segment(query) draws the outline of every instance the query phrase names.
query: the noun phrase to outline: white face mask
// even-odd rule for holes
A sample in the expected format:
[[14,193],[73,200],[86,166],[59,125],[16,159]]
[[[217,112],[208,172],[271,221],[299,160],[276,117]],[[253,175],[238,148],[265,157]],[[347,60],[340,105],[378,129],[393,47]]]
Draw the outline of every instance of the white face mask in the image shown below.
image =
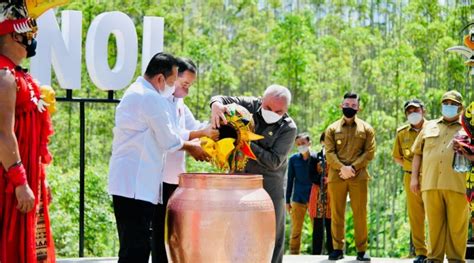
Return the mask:
[[301,146],[297,146],[298,152],[302,154],[303,154],[309,151],[309,146],[307,145],[299,145]]
[[421,113],[417,112],[413,112],[411,113],[407,116],[407,118],[409,123],[413,125],[419,124],[423,118]]
[[268,124],[272,124],[278,122],[282,117],[282,115],[280,115],[272,111],[267,110],[262,108],[261,110],[262,112],[262,116],[266,123]]
[[163,97],[168,98],[175,92],[175,85],[169,86],[165,81],[165,87],[163,91],[159,93],[163,96]]

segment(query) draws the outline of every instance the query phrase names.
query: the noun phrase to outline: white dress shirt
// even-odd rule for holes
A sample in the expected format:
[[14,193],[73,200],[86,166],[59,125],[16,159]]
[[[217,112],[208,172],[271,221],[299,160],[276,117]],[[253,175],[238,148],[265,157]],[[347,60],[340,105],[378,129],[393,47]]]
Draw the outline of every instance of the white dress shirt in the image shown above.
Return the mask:
[[[177,123],[180,130],[179,132],[181,139],[186,141],[189,140],[190,131],[200,130],[204,128],[208,125],[207,122],[200,122],[195,119],[192,113],[184,102],[182,98],[177,98],[171,97],[169,100],[170,105],[175,113],[174,117]],[[186,172],[185,153],[184,151],[176,151],[174,152],[168,152],[167,154],[166,161],[164,167],[164,175],[163,182],[170,184],[178,184],[179,180],[178,175],[182,173]]]
[[173,152],[182,148],[183,142],[179,135],[178,124],[173,116],[174,112],[167,98],[160,95],[149,82],[140,76],[126,91],[116,110],[112,154],[110,161],[109,182],[109,194],[146,201],[156,204],[162,201],[162,184],[164,165],[167,152]]

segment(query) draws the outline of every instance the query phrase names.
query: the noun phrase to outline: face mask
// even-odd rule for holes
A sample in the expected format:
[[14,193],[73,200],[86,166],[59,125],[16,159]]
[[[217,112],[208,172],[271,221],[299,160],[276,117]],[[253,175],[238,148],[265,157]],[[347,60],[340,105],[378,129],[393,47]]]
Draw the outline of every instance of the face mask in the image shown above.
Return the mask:
[[28,44],[26,44],[27,58],[28,58],[32,57],[36,55],[36,51],[37,43],[36,39],[33,38],[31,41],[26,41],[30,43]]
[[267,124],[270,124],[278,122],[282,117],[282,115],[280,115],[272,111],[267,110],[262,108],[261,110],[262,114],[262,116],[264,120]]
[[447,118],[453,118],[458,115],[458,110],[459,106],[453,105],[447,105],[443,104],[442,107],[442,115]]
[[175,91],[175,85],[169,86],[165,81],[165,89],[161,92],[160,93],[163,97],[167,98],[171,97],[171,96]]
[[300,145],[302,146],[297,146],[298,152],[302,154],[303,154],[309,151],[309,146],[307,145]]
[[36,52],[37,42],[35,38],[33,38],[30,40],[28,40],[28,37],[24,35],[21,42],[17,42],[25,46],[27,53],[27,59],[36,55]]
[[414,113],[410,113],[407,117],[409,123],[413,125],[415,125],[421,122],[422,118],[422,114],[417,112],[412,112]]
[[343,109],[342,110],[345,117],[349,118],[349,119],[354,117],[357,112],[358,111],[354,109],[349,107],[343,107]]

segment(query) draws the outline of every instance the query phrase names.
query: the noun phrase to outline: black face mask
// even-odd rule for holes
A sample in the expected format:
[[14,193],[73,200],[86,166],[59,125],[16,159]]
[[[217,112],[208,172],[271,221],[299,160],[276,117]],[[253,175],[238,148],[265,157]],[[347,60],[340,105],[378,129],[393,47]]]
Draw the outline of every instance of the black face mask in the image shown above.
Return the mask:
[[32,57],[36,55],[36,51],[37,43],[36,39],[32,38],[31,41],[28,41],[26,37],[25,39],[24,37],[22,45],[23,43],[26,47],[27,54],[27,58],[28,58]]
[[357,112],[358,111],[354,109],[349,107],[343,107],[343,109],[342,110],[345,117],[349,118],[349,119],[354,117]]
[[25,46],[27,53],[27,58],[28,58],[32,57],[36,55],[36,51],[37,43],[36,39],[32,38],[31,40],[27,40],[29,39],[24,35],[23,34],[23,38],[21,42],[17,42]]

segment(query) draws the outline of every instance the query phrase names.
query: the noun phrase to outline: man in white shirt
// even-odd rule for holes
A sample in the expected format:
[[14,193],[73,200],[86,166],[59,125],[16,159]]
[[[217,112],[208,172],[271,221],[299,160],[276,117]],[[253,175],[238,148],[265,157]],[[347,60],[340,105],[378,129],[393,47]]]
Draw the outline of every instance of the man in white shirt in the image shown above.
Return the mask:
[[[219,135],[218,129],[214,129],[206,122],[201,122],[197,121],[183,100],[188,94],[189,90],[196,78],[196,66],[189,58],[178,59],[178,77],[176,83],[176,88],[173,96],[168,99],[175,114],[173,117],[177,120],[180,131],[181,140],[191,140],[205,136],[217,140]],[[179,174],[186,172],[185,153],[181,151],[168,152],[164,166],[163,181],[163,202],[157,205],[152,224],[152,263],[168,263],[164,240],[164,234],[166,209],[169,199],[178,186],[179,180]]]
[[110,160],[109,183],[109,192],[113,197],[113,203],[120,243],[119,258],[118,262],[144,263],[149,261],[150,253],[150,226],[157,203],[161,202],[162,190],[161,186],[165,161],[167,153],[182,150],[186,151],[198,160],[208,160],[209,156],[202,150],[199,142],[184,141],[180,136],[178,125],[171,106],[168,100],[175,90],[174,86],[177,76],[177,60],[171,55],[164,53],[158,53],[150,61],[143,77],[139,77],[127,90],[116,110],[112,155]]

